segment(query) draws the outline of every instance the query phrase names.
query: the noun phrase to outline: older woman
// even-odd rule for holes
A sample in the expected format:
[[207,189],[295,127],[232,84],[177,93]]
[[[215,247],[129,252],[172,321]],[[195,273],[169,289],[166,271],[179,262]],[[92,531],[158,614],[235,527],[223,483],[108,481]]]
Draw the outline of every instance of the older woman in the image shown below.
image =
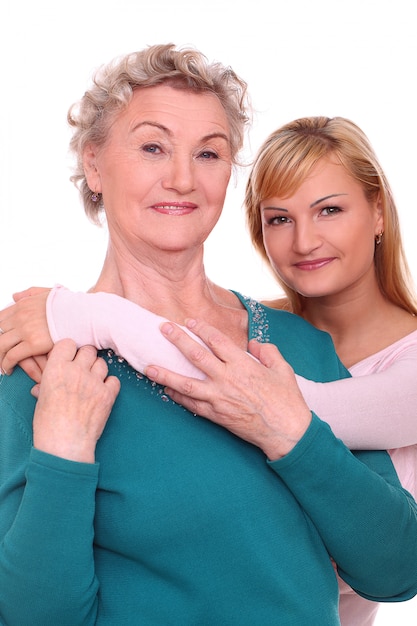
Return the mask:
[[[92,291],[115,294],[178,323],[197,316],[210,323],[190,322],[213,350],[211,354],[170,323],[164,329],[208,376],[202,381],[185,380],[184,391],[203,390],[213,377],[232,384],[227,411],[203,393],[198,404],[215,403],[206,419],[172,401],[162,388],[110,351],[97,352],[89,346],[77,350],[74,341],[66,339],[54,346],[44,371],[37,404],[30,392],[32,383],[20,367],[0,381],[0,465],[0,619],[9,625],[146,624],[208,624],[338,624],[338,588],[330,556],[337,563],[339,574],[361,594],[372,599],[406,600],[417,592],[417,506],[401,487],[386,452],[351,454],[318,417],[310,412],[298,389],[293,371],[323,382],[348,375],[336,356],[330,338],[291,313],[269,310],[258,303],[213,284],[204,274],[203,244],[220,215],[232,166],[241,146],[246,115],[244,82],[219,64],[209,64],[198,52],[166,45],[134,53],[102,69],[80,103],[70,114],[78,163],[74,180],[79,183],[88,215],[95,217],[99,207],[104,209],[109,231],[109,246],[101,273]],[[235,366],[248,346],[256,360],[246,355],[252,374],[247,412],[232,410],[236,385]],[[16,342],[6,315],[0,319],[3,345]],[[148,376],[164,378],[164,374],[149,368]],[[277,344],[291,368],[268,342]],[[225,330],[220,336],[212,326]]]

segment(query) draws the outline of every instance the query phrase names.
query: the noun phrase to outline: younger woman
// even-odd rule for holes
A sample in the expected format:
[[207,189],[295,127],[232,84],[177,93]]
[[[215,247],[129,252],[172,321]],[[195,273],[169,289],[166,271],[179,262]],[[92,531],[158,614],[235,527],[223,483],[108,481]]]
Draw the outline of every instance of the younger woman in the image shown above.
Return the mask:
[[[312,117],[295,120],[271,134],[258,152],[247,186],[246,205],[249,228],[254,245],[274,271],[287,297],[268,303],[272,307],[290,310],[331,334],[338,354],[353,376],[349,380],[321,385],[298,379],[307,403],[331,424],[333,430],[350,448],[371,449],[385,448],[389,450],[403,485],[415,495],[417,491],[417,307],[402,246],[396,206],[388,181],[366,136],[353,122],[343,118]],[[342,625],[372,625],[377,607],[343,587],[340,606]]]

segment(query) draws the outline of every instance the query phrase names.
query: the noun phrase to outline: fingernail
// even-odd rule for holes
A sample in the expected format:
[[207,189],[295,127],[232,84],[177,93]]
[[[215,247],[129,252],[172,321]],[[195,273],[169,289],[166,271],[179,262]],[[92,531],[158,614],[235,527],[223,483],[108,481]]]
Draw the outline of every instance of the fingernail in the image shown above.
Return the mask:
[[158,371],[155,367],[151,366],[150,366],[145,368],[145,372],[144,372],[147,377],[153,379],[151,378],[156,378],[158,374]]
[[169,322],[165,322],[160,326],[161,331],[164,335],[168,335],[172,333],[174,328],[172,324]]
[[196,320],[191,318],[186,320],[186,326],[191,329],[195,327],[197,322]]

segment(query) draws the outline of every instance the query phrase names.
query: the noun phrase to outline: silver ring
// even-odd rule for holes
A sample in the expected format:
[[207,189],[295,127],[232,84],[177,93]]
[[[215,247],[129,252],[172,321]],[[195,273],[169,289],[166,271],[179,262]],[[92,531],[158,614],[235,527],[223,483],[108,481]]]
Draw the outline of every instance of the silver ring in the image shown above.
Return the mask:
[[3,335],[5,331],[0,327],[0,336],[2,333]]

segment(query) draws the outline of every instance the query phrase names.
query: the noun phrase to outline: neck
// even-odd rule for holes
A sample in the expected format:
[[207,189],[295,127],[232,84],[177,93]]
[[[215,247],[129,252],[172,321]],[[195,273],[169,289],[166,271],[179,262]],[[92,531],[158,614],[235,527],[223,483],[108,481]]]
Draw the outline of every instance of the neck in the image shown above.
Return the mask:
[[332,337],[337,353],[344,364],[348,367],[394,343],[417,328],[417,323],[415,318],[399,307],[387,300],[381,292],[375,278],[367,283],[331,296],[306,299],[303,317],[317,327],[329,333]]
[[182,325],[186,319],[192,317],[203,319],[208,323],[223,330],[227,329],[227,333],[238,345],[247,346],[247,314],[240,302],[233,293],[215,284],[206,277],[203,261],[203,247],[193,253],[159,253],[154,257],[138,258],[128,254],[126,250],[119,251],[109,245],[103,267],[98,280],[90,291],[102,291],[117,294],[155,313]]

